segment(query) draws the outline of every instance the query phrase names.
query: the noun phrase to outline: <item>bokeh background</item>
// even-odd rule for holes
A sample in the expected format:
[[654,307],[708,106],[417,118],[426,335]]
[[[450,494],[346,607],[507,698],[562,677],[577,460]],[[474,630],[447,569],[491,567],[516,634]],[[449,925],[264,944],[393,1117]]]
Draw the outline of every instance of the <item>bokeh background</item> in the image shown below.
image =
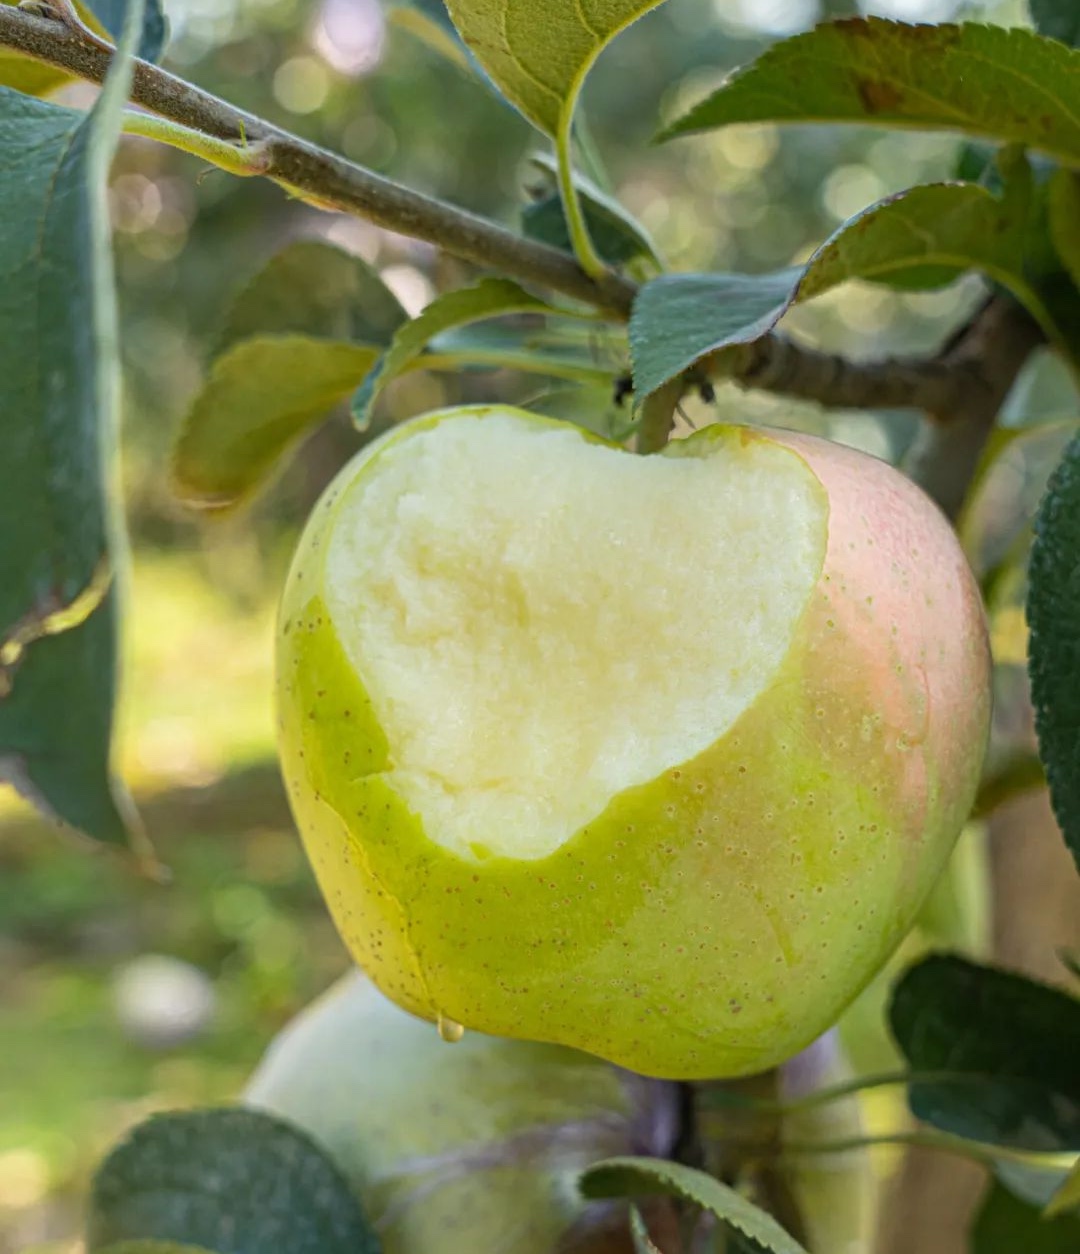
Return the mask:
[[[310,439],[273,490],[242,517],[211,523],[185,512],[168,494],[168,445],[201,378],[206,353],[231,292],[281,245],[301,237],[328,238],[374,264],[411,313],[468,273],[426,246],[291,202],[273,186],[231,178],[164,147],[127,140],[114,166],[111,195],[123,329],[125,393],[122,481],[134,547],[118,757],[173,881],[165,887],[143,881],[118,859],[90,853],[41,824],[14,797],[0,794],[0,1254],[31,1247],[75,1252],[82,1199],[92,1165],[129,1124],[155,1109],[230,1099],[280,1026],[347,966],[293,832],[273,756],[271,647],[275,600],[297,529],[322,486],[358,441],[342,415]],[[979,16],[1009,24],[1027,20],[1020,0],[982,5],[946,0],[671,0],[606,52],[584,95],[589,127],[621,199],[646,224],[672,268],[766,270],[801,260],[844,219],[889,192],[954,172],[956,138],[849,128],[744,127],[652,148],[653,131],[773,40],[831,16],[870,12],[917,21]],[[379,171],[504,221],[515,222],[535,176],[526,159],[543,141],[473,78],[417,40],[389,0],[166,0],[173,33],[167,63],[204,87]],[[968,942],[1055,979],[1054,946],[1079,943],[1080,906],[1041,797],[1014,804],[991,830],[967,835],[964,855],[978,869],[988,847],[998,867],[999,922],[976,910],[967,920]],[[930,349],[982,297],[973,279],[921,296],[853,283],[795,312],[789,328],[818,345],[859,356]],[[718,412],[814,429],[891,456],[911,438],[911,416],[838,414],[722,388]],[[506,375],[410,376],[391,387],[386,403],[395,417],[473,396],[530,397],[538,383]],[[1076,409],[1064,374],[1045,356],[1028,369],[1009,405],[1017,424]],[[1017,663],[1003,708],[1020,740],[1029,733],[1022,683],[1023,625],[1015,579],[995,628],[1000,659]],[[1019,524],[1039,479],[1022,460],[996,482],[986,518]],[[903,1187],[942,1193],[954,1229],[978,1183],[914,1162]],[[880,988],[860,1008],[853,1031],[857,1062],[881,1066]],[[949,1250],[927,1196],[923,1239],[909,1229],[898,1250]],[[596,348],[614,376],[625,367],[619,348]],[[91,89],[66,88],[68,101],[89,101]]]

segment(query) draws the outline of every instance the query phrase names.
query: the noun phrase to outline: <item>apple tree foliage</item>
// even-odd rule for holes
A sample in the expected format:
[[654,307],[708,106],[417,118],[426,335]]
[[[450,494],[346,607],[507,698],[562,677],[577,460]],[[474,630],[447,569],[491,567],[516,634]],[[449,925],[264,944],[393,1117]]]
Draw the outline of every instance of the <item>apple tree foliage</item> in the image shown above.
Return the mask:
[[[512,369],[573,388],[575,420],[627,439],[648,398],[677,380],[723,379],[747,348],[761,344],[791,309],[853,278],[902,290],[938,289],[974,271],[994,295],[1023,307],[1052,351],[1080,376],[1080,20],[1075,0],[1030,0],[1030,27],[904,24],[873,18],[839,20],[778,42],[659,132],[661,141],[741,123],[860,125],[958,132],[969,138],[954,180],[915,186],[862,209],[798,265],[770,273],[667,273],[644,227],[612,195],[580,128],[579,91],[608,42],[662,0],[431,0],[402,7],[402,24],[480,79],[552,143],[533,160],[544,190],[521,208],[520,237],[573,256],[587,277],[622,276],[627,307],[599,298],[594,309],[505,266],[440,296],[412,320],[370,266],[328,243],[298,242],[271,259],[237,296],[175,446],[170,479],[178,497],[203,509],[230,510],[269,486],[282,459],[336,407],[347,403],[361,433],[381,430],[380,391],[408,370]],[[0,774],[50,817],[99,843],[144,848],[136,814],[109,761],[127,551],[114,479],[119,407],[117,331],[106,201],[109,162],[125,127],[136,56],[153,63],[167,50],[167,23],[159,0],[2,0],[0,30],[0,511]],[[992,1181],[969,1238],[975,1254],[1030,1248],[1056,1254],[1080,1248],[1080,999],[1007,972],[942,953],[907,970],[893,992],[889,1023],[903,1057],[910,1110],[933,1142],[979,1160]],[[154,1118],[109,1157],[95,1183],[87,1227],[90,1254],[244,1254],[254,1250],[377,1251],[379,1242],[327,1153],[287,1125],[255,1112],[217,1111]],[[1066,845],[1080,862],[1080,418],[1062,413],[1052,423],[994,428],[969,483],[957,523],[991,608],[1004,580],[1026,597],[1027,661],[1040,752],[988,765],[981,813],[1015,789],[1046,781]],[[585,1196],[640,1199],[659,1192],[720,1217],[736,1248],[795,1254],[803,1247],[777,1221],[720,1180],[682,1164],[640,1158],[599,1163],[580,1180]],[[1023,445],[1041,468],[1023,516],[989,554],[973,526],[992,478]],[[85,68],[15,35],[32,27],[70,45],[117,45],[103,91],[86,111],[52,102],[50,94]],[[626,348],[630,377],[616,381],[576,339],[555,330],[582,323]],[[160,135],[222,164],[221,137]],[[257,145],[234,144],[237,172],[259,174]],[[657,1249],[636,1208],[631,1231],[637,1250]],[[622,410],[597,401],[617,389],[635,402]]]

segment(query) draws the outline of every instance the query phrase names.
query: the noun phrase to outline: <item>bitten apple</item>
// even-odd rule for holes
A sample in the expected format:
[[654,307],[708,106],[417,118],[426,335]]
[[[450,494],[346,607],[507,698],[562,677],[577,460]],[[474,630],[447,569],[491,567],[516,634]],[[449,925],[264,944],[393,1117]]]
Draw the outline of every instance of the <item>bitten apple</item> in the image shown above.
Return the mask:
[[444,1045],[430,1026],[398,1009],[360,975],[347,976],[282,1031],[250,1080],[243,1101],[286,1117],[306,1129],[337,1162],[378,1230],[385,1254],[458,1254],[465,1250],[522,1254],[571,1254],[576,1250],[629,1252],[632,1248],[624,1208],[585,1202],[576,1188],[576,1176],[594,1161],[622,1154],[669,1154],[677,1134],[679,1098],[676,1086],[631,1075],[590,1056],[556,1046],[498,1039],[471,1033],[454,1049]]
[[281,755],[294,812],[330,911],[356,960],[387,995],[417,1015],[491,1033],[575,1046],[647,1075],[684,1079],[752,1073],[790,1057],[830,1026],[902,939],[947,856],[973,801],[989,724],[989,660],[980,596],[949,524],[911,482],[879,460],[802,434],[713,425],[651,457],[637,457],[568,425],[498,405],[442,411],[404,425],[350,461],[314,510],[284,590],[278,654]]

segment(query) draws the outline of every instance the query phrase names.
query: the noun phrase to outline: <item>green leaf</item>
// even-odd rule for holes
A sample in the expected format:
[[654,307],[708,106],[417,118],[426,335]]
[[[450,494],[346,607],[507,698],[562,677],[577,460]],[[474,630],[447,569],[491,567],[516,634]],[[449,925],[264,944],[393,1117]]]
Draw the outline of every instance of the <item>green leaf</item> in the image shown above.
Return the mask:
[[584,1196],[591,1199],[628,1198],[659,1194],[677,1196],[710,1212],[773,1254],[806,1254],[805,1250],[770,1216],[737,1192],[706,1173],[669,1161],[645,1158],[612,1158],[590,1167],[579,1179],[579,1187]]
[[1080,163],[1080,115],[1075,107],[1076,82],[1080,71],[1080,52],[1026,29],[977,24],[909,25],[877,18],[853,18],[826,24],[772,46],[754,63],[736,72],[715,92],[666,129],[661,139],[743,122],[856,122],[961,132],[1032,147],[1072,163]]
[[842,225],[802,266],[762,275],[718,274],[663,275],[642,287],[635,303],[629,331],[639,400],[708,353],[752,341],[771,330],[793,304],[817,296],[850,278],[902,285],[914,275],[916,285],[946,282],[968,269],[978,269],[1010,288],[1045,325],[1053,322],[1023,274],[1024,218],[1012,201],[973,183],[922,184],[877,203]]
[[499,278],[486,278],[473,286],[443,294],[430,303],[417,318],[405,324],[397,331],[389,348],[379,359],[354,395],[351,407],[355,423],[360,430],[367,430],[375,401],[385,386],[411,365],[435,337],[448,330],[481,320],[511,313],[567,313],[555,309],[511,280]]
[[643,14],[659,6],[662,0],[547,0],[541,4],[531,0],[446,0],[446,7],[464,41],[504,95],[531,122],[551,137],[569,136],[574,107],[585,77],[606,44]]
[[1080,45],[1080,9],[1075,0],[1030,0],[1029,5],[1034,26],[1040,34],[1056,39],[1075,47]]
[[1044,1209],[1044,1214],[1048,1217],[1053,1217],[1080,1209],[1080,1160],[1078,1160]]
[[1050,233],[1055,250],[1074,284],[1080,289],[1080,175],[1060,169],[1051,179],[1048,190],[1048,213]]
[[976,1218],[971,1233],[971,1254],[1074,1254],[1080,1247],[1080,1220],[1073,1216],[1050,1219],[1043,1218],[1038,1209],[1017,1198],[1000,1184],[994,1184],[990,1189]]
[[[58,68],[5,49],[0,49],[0,84],[34,96],[46,95],[72,80],[73,76]],[[89,4],[77,1],[76,6],[85,22],[99,34],[117,36],[122,27],[124,18],[131,6],[128,0],[90,0]],[[137,55],[146,60],[155,61],[159,58],[166,42],[168,26],[159,0],[146,0]],[[0,4],[16,5],[19,0],[0,0]]]
[[323,1150],[295,1126],[263,1113],[240,1108],[155,1115],[135,1129],[108,1157],[95,1176],[89,1208],[87,1243],[89,1254],[101,1254],[117,1242],[148,1239],[193,1244],[221,1254],[265,1254],[269,1251],[287,1251],[291,1254],[378,1254],[379,1244],[344,1177]]
[[117,844],[132,840],[131,805],[109,768],[117,657],[115,582],[124,576],[125,550],[107,489],[115,458],[119,381],[116,322],[105,185],[130,81],[130,55],[142,15],[137,4],[107,83],[91,113],[74,112],[0,87],[0,149],[5,157],[0,196],[0,411],[6,417],[4,452],[0,462],[0,729],[0,777],[12,783],[42,810],[96,839]]
[[1080,435],[1072,439],[1048,486],[1035,521],[1035,538],[1029,566],[1029,588],[1026,612],[1030,630],[1029,669],[1040,753],[1046,770],[1054,812],[1068,847],[1080,868],[1080,648]]
[[389,344],[395,331],[409,317],[374,269],[362,259],[322,240],[303,240],[291,244],[275,255],[237,294],[226,317],[215,351],[217,356],[240,341],[255,336],[295,334],[324,339],[379,345]]
[[283,456],[318,422],[350,395],[378,358],[378,347],[297,335],[267,335],[241,340],[213,362],[208,377],[183,422],[172,456],[172,482],[175,493],[189,506],[224,511],[243,502],[268,483]]
[[367,262],[323,241],[307,240],[288,245],[248,282],[235,299],[219,336],[216,358],[183,423],[172,454],[172,481],[177,496],[193,507],[226,511],[249,498],[270,480],[282,457],[318,422],[350,395],[408,317],[398,301]]
[[1080,1003],[1066,994],[1017,975],[950,956],[931,956],[906,972],[894,990],[889,1015],[892,1032],[913,1070],[965,1073],[972,1077],[972,1084],[919,1082],[911,1085],[908,1099],[915,1116],[949,1133],[989,1144],[1039,1152],[1080,1150]]
[[[584,175],[575,173],[572,180],[581,201],[589,233],[601,256],[610,265],[622,265],[642,257],[662,269],[655,245],[644,227],[617,201]],[[553,185],[553,191],[523,208],[522,229],[527,236],[569,252],[573,250],[561,196]],[[533,154],[532,163],[547,174],[557,174],[556,160],[546,154]]]

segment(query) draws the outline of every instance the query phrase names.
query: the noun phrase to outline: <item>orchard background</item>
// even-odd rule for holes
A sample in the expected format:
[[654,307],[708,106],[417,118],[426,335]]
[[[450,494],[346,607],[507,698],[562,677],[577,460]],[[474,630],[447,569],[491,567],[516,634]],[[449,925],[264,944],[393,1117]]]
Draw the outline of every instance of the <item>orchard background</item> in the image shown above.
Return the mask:
[[[947,0],[690,0],[581,6],[636,21],[603,49],[574,115],[578,229],[565,227],[554,146],[486,78],[537,120],[528,87],[462,45],[441,4],[366,0],[90,1],[78,8],[45,0],[0,9],[0,773],[100,847],[87,852],[6,790],[0,797],[0,1252],[80,1249],[92,1177],[113,1144],[152,1112],[232,1103],[277,1031],[347,967],[294,833],[274,759],[272,644],[275,607],[298,528],[332,474],[367,438],[412,415],[459,401],[510,400],[623,440],[664,438],[717,419],[792,427],[853,445],[902,466],[953,516],[987,603],[996,668],[994,734],[977,806],[946,875],[896,959],[841,1020],[837,1033],[861,1088],[846,1151],[815,1160],[879,1202],[878,1236],[836,1254],[1080,1249],[1076,1153],[1080,1150],[1079,857],[1080,853],[1080,509],[1077,375],[1080,350],[1080,9],[1073,0],[970,5]],[[775,1093],[737,1094],[765,1129],[767,1149],[712,1157],[716,1173],[768,1205],[794,1160],[777,1145]],[[930,961],[904,984],[928,1031],[905,1036],[889,1006],[897,979],[934,949],[980,965]],[[552,316],[545,302],[590,304],[607,317],[585,333]],[[739,1119],[722,1103],[698,1124],[726,1146]],[[421,208],[368,177],[369,169],[439,199]],[[565,4],[535,4],[533,37],[568,20]],[[295,1249],[318,1228],[312,1199],[293,1208]],[[1061,997],[982,971],[992,963],[1062,988]],[[222,1202],[220,1254],[249,1249]],[[756,72],[713,96],[729,72],[774,47]],[[159,1126],[167,1154],[212,1162],[213,1126],[201,1151],[179,1150]],[[652,143],[706,99],[692,134]],[[447,204],[507,225],[513,237],[475,228]],[[134,50],[220,101],[130,62]],[[760,1229],[726,1248],[785,1249]],[[125,1237],[192,1240],[151,1223]],[[1027,672],[1030,652],[1040,715],[1040,762]],[[169,120],[120,112],[128,93]],[[551,70],[572,96],[574,71],[554,59]],[[507,6],[457,1],[466,18]],[[862,22],[867,13],[920,26]],[[730,1196],[707,1199],[730,1219]]]

